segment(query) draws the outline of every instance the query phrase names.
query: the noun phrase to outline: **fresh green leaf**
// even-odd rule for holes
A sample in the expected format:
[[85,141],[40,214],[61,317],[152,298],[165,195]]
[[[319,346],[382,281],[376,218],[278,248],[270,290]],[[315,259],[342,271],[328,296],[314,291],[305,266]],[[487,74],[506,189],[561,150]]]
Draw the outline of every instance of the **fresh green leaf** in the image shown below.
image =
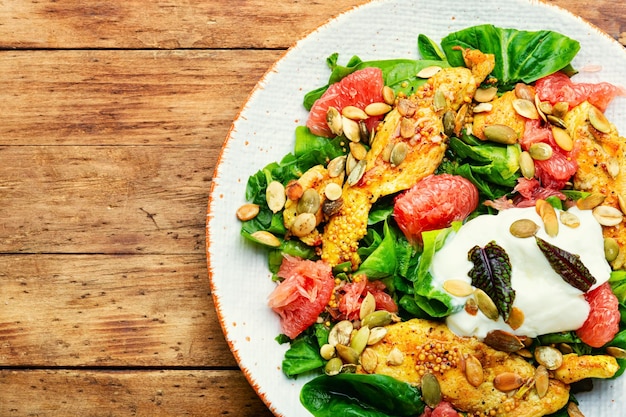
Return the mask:
[[319,349],[320,349],[314,337],[308,336],[301,336],[292,342],[290,347],[285,354],[282,364],[282,368],[285,375],[291,377],[321,368],[325,363],[324,359],[320,356]]
[[455,159],[468,163],[473,174],[482,177],[488,182],[507,187],[512,189],[517,183],[517,179],[520,175],[519,170],[519,157],[521,153],[521,149],[518,144],[505,146],[486,142],[480,142],[474,145],[471,145],[457,138],[450,138],[450,149]]
[[393,275],[395,271],[397,263],[395,246],[396,237],[386,221],[384,227],[383,239],[375,250],[366,258],[363,261],[359,267],[357,273],[366,275],[371,280],[381,279]]
[[483,290],[493,300],[497,307],[500,314],[505,321],[508,320],[515,298],[516,293],[511,284],[511,272],[512,266],[508,255],[503,248],[497,245],[495,241],[491,241],[484,247],[475,246],[468,252],[468,258],[474,265],[468,274],[472,281],[472,285]]
[[435,252],[442,247],[447,237],[453,230],[457,230],[460,226],[460,222],[455,222],[452,227],[422,233],[423,245],[423,250],[418,261],[410,271],[408,271],[407,278],[413,282],[414,290],[414,300],[419,309],[434,318],[447,316],[454,312],[455,308],[452,303],[452,299],[450,295],[444,291],[436,289],[432,284],[433,278],[429,271]]
[[618,270],[612,271],[610,277],[609,282],[611,286],[613,292],[618,299],[619,303],[623,305],[626,304],[626,270],[622,269],[623,270]]
[[391,377],[391,376],[342,373],[334,376],[322,375],[306,383],[300,393],[300,400],[304,407],[316,417],[399,417],[420,415],[424,410],[424,405],[419,388]]
[[418,50],[422,59],[429,60],[437,60],[444,61],[446,60],[446,56],[437,43],[436,43],[426,35],[420,34],[418,37]]
[[[608,345],[609,346],[619,347],[620,348],[626,350],[626,330],[621,330],[615,337]],[[620,367],[618,371],[613,378],[616,378],[622,375],[626,369],[626,359],[616,359]]]
[[572,70],[569,65],[580,49],[579,42],[559,33],[547,30],[533,31],[526,31],[500,28],[489,24],[485,24],[464,29],[450,34],[443,39],[441,44],[448,60],[452,66],[465,66],[461,51],[454,49],[458,47],[476,49],[485,53],[494,54],[496,65],[492,74],[498,81],[501,91],[512,89],[516,82],[531,83],[543,77],[565,68]]

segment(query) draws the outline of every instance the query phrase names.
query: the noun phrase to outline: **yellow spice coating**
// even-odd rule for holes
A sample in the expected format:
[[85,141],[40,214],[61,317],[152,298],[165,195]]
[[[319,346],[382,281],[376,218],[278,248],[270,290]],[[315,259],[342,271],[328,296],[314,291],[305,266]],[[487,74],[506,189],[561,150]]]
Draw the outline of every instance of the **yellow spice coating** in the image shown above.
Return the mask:
[[[608,205],[620,209],[619,197],[626,198],[626,139],[619,136],[616,128],[612,125],[609,133],[602,133],[594,129],[588,121],[589,110],[592,105],[588,102],[584,102],[568,112],[564,119],[569,134],[576,144],[578,169],[574,177],[574,189],[606,195],[603,205]],[[626,221],[614,226],[603,226],[603,236],[615,238],[620,248],[619,256],[611,263],[614,269],[623,268],[626,264]]]

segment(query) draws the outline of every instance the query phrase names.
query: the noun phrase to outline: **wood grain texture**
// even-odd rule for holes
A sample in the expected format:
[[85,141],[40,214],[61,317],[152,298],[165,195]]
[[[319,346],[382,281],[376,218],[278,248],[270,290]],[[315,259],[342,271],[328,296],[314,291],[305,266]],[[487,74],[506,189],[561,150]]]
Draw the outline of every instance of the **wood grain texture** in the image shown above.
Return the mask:
[[3,75],[3,87],[0,91],[0,112],[3,121],[0,125],[0,145],[154,145],[198,145],[214,153],[218,152],[232,122],[254,86],[275,60],[280,57],[282,51],[189,51],[153,51],[47,50],[43,51],[0,51],[0,71]]
[[[173,0],[160,0],[147,2],[140,0],[97,0],[86,3],[80,0],[68,0],[62,1],[44,0],[33,2],[9,1],[9,7],[0,7],[0,48],[44,48],[83,49],[88,48],[131,49],[172,49],[209,48],[213,49],[252,48],[284,49],[336,15],[368,1],[362,0],[309,1],[303,0],[275,0],[270,5],[264,0],[235,0],[230,2],[190,0],[182,2]],[[626,30],[626,5],[622,2],[578,0],[544,0],[584,18],[598,26],[618,40]]]
[[152,371],[104,370],[0,370],[0,416],[70,417],[123,416],[146,417],[201,417],[224,416],[251,417],[269,417],[273,414],[265,407],[239,371],[181,370]]
[[176,49],[199,48],[226,49],[235,48],[257,48],[284,49],[334,16],[366,1],[362,0],[309,1],[305,0],[273,0],[270,4],[264,0],[207,1],[197,0],[178,1],[174,0],[145,1],[141,0],[94,0],[86,3],[80,0],[68,0],[62,1],[45,0],[29,2],[12,1],[11,7],[0,7],[0,48],[69,48],[74,49],[93,48]]
[[92,146],[0,146],[0,193],[4,202],[0,207],[0,251],[6,253],[94,253],[98,254],[149,253],[204,253],[204,227],[206,208],[216,151],[208,147]]
[[208,367],[235,367],[235,362],[224,339],[211,297],[206,268],[206,259],[202,254],[182,256],[172,255],[138,256],[104,256],[8,255],[0,256],[0,287],[2,296],[0,306],[0,366],[55,366]]

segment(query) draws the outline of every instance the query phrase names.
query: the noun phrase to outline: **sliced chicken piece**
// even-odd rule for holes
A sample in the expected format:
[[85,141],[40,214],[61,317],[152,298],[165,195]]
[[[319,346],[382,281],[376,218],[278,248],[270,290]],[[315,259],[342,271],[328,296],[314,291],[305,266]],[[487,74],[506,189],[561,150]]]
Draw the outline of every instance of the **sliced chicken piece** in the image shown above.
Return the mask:
[[[473,338],[455,336],[445,324],[419,319],[414,319],[387,326],[388,334],[383,340],[370,348],[376,353],[378,364],[373,373],[388,375],[410,383],[420,385],[422,376],[427,371],[436,376],[440,386],[443,400],[451,403],[455,409],[475,415],[484,415],[498,417],[539,417],[553,413],[567,404],[569,397],[569,386],[561,381],[550,379],[547,393],[541,398],[531,384],[536,368],[519,355],[496,350]],[[505,376],[517,376],[522,383],[528,383],[528,390],[510,391],[503,391],[497,388],[500,384],[494,380]],[[482,383],[474,385],[468,381],[476,374],[477,362],[482,373]]]
[[372,205],[380,198],[409,188],[421,179],[433,173],[442,161],[447,145],[442,119],[446,111],[456,111],[470,103],[477,87],[485,76],[484,72],[493,67],[493,57],[476,51],[472,56],[472,65],[479,70],[480,78],[476,77],[469,68],[445,68],[430,78],[426,84],[411,97],[398,99],[396,105],[379,126],[366,158],[362,176],[357,183],[344,185],[343,197],[344,203],[341,211],[329,220],[322,237],[322,259],[334,266],[349,261],[354,271],[361,262],[357,251],[359,242],[366,234],[368,216]]
[[[602,194],[606,196],[602,205],[609,206],[621,211],[620,200],[626,198],[626,138],[620,137],[614,125],[609,124],[608,133],[604,133],[593,127],[589,121],[589,112],[593,111],[591,103],[584,102],[568,112],[564,119],[568,132],[574,141],[577,150],[576,159],[579,167],[574,177],[574,188],[578,190]],[[610,226],[603,226],[603,236],[615,239],[620,247],[619,255],[612,263],[613,269],[621,269],[626,263],[626,223],[622,220],[618,225]]]

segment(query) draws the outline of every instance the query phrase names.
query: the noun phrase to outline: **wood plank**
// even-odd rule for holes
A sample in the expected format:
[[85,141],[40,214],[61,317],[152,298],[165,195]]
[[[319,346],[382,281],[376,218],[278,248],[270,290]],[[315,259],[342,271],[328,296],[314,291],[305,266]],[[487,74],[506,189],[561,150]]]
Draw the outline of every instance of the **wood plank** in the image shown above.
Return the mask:
[[204,254],[206,210],[211,180],[218,150],[210,147],[176,146],[155,147],[151,146],[7,146],[0,149],[0,193],[3,202],[0,206],[0,253],[7,253],[169,253]]
[[280,56],[281,51],[65,51],[0,51],[0,70],[3,80],[3,87],[0,91],[0,113],[3,121],[0,125],[0,145],[97,144],[121,145],[140,144],[150,145],[189,144],[200,145],[215,150],[220,147],[234,118],[259,79]]
[[235,367],[236,363],[224,339],[210,293],[205,256],[200,254],[185,256],[166,255],[152,256],[112,256],[6,255],[0,256],[0,366],[132,366]]
[[267,409],[239,371],[182,370],[128,371],[98,370],[0,370],[0,416],[35,416],[42,417],[75,416],[91,417],[98,416],[173,417],[206,417],[230,415],[240,417],[271,417],[272,413]]
[[[161,49],[190,48],[258,48],[283,49],[289,46],[334,16],[366,2],[365,0],[327,0],[312,2],[301,0],[275,0],[270,9],[265,0],[228,0],[175,2],[171,0],[162,0],[147,2],[140,0],[91,1],[71,0],[60,1],[47,0],[28,2],[15,1],[0,9],[0,48],[157,48]],[[544,0],[582,17],[601,28],[615,38],[626,37],[626,3],[617,1],[595,0],[591,8],[588,0]]]
[[365,3],[365,0],[326,0],[313,2],[302,0],[274,0],[269,8],[265,0],[247,0],[187,1],[159,0],[147,2],[142,0],[94,0],[87,2],[80,0],[67,0],[63,1],[46,0],[29,2],[11,1],[9,7],[0,7],[0,48],[219,48],[285,48],[335,15],[350,9],[353,5]]

